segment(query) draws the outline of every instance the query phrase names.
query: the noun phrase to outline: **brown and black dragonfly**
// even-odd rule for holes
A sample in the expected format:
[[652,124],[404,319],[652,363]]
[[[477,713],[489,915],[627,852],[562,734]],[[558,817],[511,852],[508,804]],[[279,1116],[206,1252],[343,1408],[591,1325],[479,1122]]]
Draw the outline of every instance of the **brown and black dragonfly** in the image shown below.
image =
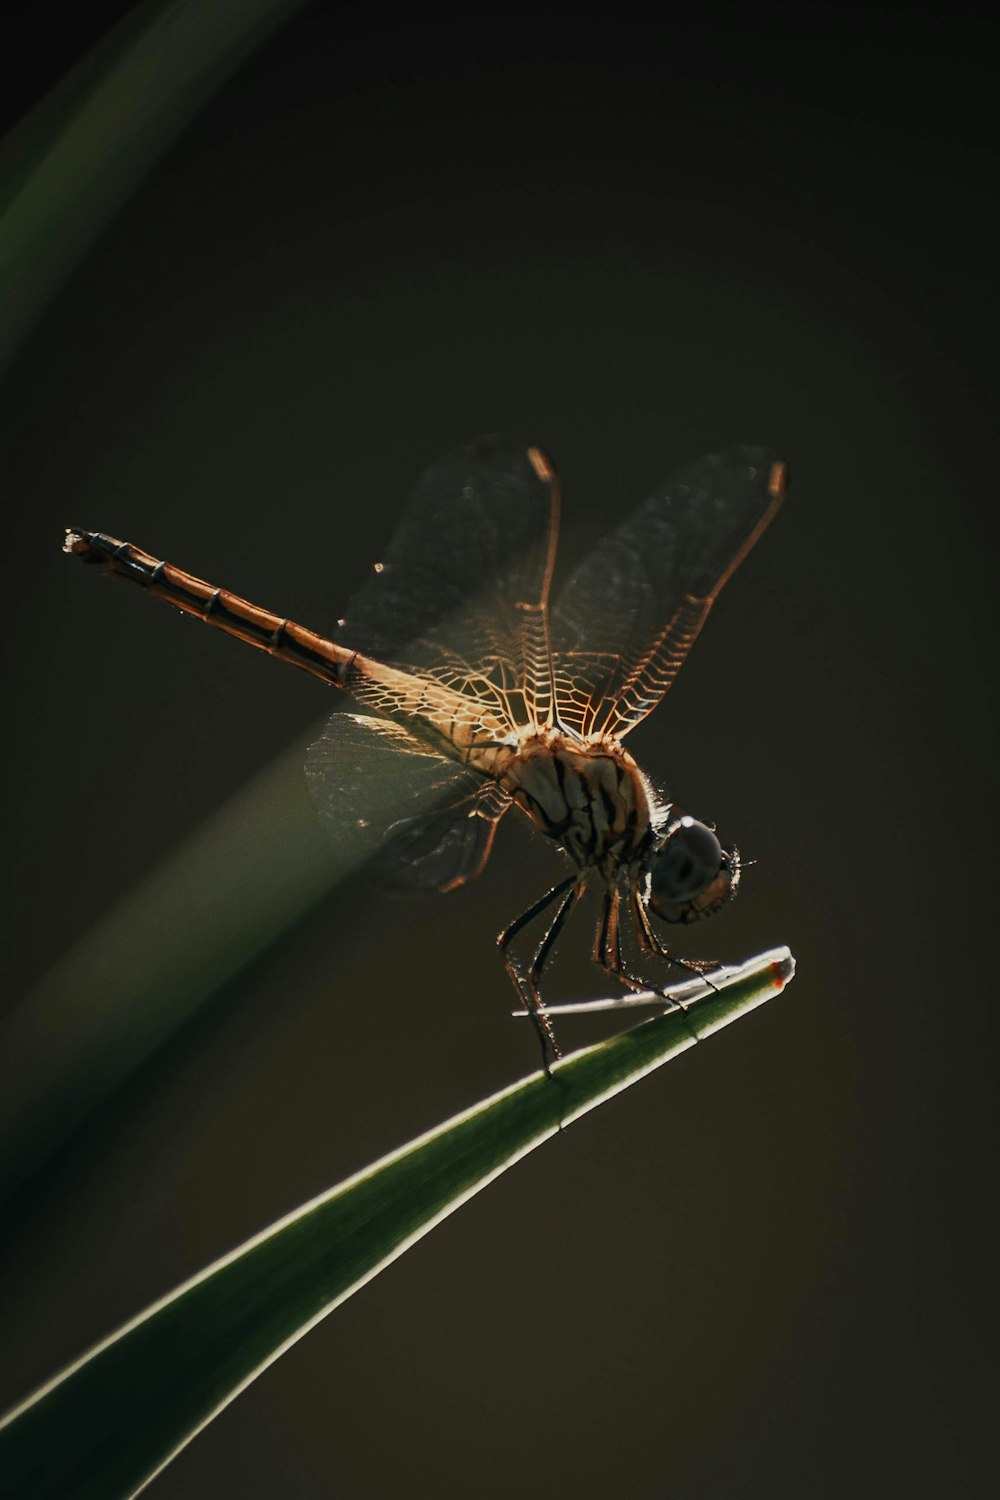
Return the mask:
[[[497,938],[508,973],[536,1025],[545,1058],[559,1054],[538,986],[565,920],[592,880],[603,890],[592,958],[628,989],[649,989],[622,952],[623,909],[642,953],[700,971],[714,966],[676,957],[656,933],[652,922],[689,923],[720,910],[738,891],[739,852],[722,847],[714,831],[656,792],[622,742],[665,696],[722,587],[776,514],[786,488],[785,464],[757,447],[735,447],[682,467],[572,573],[553,606],[549,599],[558,536],[560,501],[555,471],[540,449],[490,436],[468,445],[433,465],[418,481],[390,545],[327,638],[100,532],[68,530],[64,550],[138,584],[189,614],[335,685],[357,701],[364,713],[335,712],[307,756],[307,775],[320,810],[341,830],[357,804],[357,788],[382,776],[406,783],[408,814],[378,830],[377,874],[395,888],[452,891],[483,871],[500,819],[514,806],[563,851],[573,870],[512,922]],[[551,914],[527,965],[514,957],[510,944],[527,925],[547,912]]]

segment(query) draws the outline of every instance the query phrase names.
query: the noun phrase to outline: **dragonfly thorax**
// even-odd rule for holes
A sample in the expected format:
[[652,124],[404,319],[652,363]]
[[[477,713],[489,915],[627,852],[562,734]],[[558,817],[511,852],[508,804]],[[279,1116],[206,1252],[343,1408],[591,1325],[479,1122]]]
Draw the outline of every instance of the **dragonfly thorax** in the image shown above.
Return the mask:
[[642,859],[650,846],[660,810],[647,783],[631,755],[614,739],[606,736],[587,744],[556,730],[548,728],[527,738],[513,753],[498,779],[520,809],[549,837],[561,845],[580,868],[594,867],[611,883],[623,867]]

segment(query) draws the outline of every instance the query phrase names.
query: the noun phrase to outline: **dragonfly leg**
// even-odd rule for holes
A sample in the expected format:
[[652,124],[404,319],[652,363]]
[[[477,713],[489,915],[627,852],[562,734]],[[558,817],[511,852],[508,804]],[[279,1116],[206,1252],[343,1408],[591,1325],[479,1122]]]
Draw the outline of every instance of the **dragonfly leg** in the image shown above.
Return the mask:
[[[529,1013],[541,1046],[544,1069],[548,1071],[551,1060],[560,1056],[551,1020],[544,1008],[538,988],[538,980],[553,944],[572,906],[582,892],[582,886],[577,891],[578,877],[575,873],[554,886],[522,913],[499,934],[497,941],[506,969],[521,1002]],[[563,898],[554,918],[534,955],[529,972],[525,975],[519,963],[509,951],[510,944],[521,931],[560,897]]]
[[667,962],[705,979],[706,983],[713,988],[707,974],[722,967],[721,961],[684,958],[672,951],[665,943],[661,942],[653,930],[649,915],[637,891],[630,892],[630,907],[638,941],[643,950]]
[[621,938],[621,891],[616,887],[606,891],[603,898],[602,913],[597,926],[592,956],[594,963],[626,988],[636,992],[648,991],[650,987],[648,982],[629,972],[624,963]]
[[612,954],[618,953],[621,958],[621,933],[619,929],[618,912],[621,905],[621,892],[616,891],[605,891],[601,903],[601,916],[594,934],[594,952],[591,956],[596,966],[610,974],[615,974],[615,961]]
[[532,1007],[532,1011],[542,1048],[544,1069],[548,1071],[546,1043],[554,1059],[560,1055],[551,1020],[544,1008],[539,989],[540,978],[555,943],[570,912],[582,896],[586,887],[586,881],[581,876],[565,894],[548,929],[542,939],[536,951],[527,976],[527,985]]

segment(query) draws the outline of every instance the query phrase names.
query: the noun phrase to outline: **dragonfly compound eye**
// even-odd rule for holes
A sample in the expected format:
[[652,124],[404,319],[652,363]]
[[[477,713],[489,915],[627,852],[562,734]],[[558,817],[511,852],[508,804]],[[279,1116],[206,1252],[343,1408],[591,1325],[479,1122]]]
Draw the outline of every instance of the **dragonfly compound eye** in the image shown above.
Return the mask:
[[710,828],[686,814],[671,825],[652,866],[649,904],[656,915],[670,922],[691,922],[716,910],[735,894],[734,863]]

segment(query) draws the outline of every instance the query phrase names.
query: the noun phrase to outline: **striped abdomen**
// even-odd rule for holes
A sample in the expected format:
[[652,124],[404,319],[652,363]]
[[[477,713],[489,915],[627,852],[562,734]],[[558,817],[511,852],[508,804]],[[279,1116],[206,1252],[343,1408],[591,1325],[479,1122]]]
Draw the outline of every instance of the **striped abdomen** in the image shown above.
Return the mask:
[[253,646],[337,686],[385,716],[404,723],[441,752],[464,760],[472,746],[501,738],[510,731],[490,715],[489,710],[473,698],[454,691],[433,678],[411,673],[380,663],[254,604],[227,590],[212,585],[127,543],[101,533],[67,530],[64,550],[145,588],[149,593]]

